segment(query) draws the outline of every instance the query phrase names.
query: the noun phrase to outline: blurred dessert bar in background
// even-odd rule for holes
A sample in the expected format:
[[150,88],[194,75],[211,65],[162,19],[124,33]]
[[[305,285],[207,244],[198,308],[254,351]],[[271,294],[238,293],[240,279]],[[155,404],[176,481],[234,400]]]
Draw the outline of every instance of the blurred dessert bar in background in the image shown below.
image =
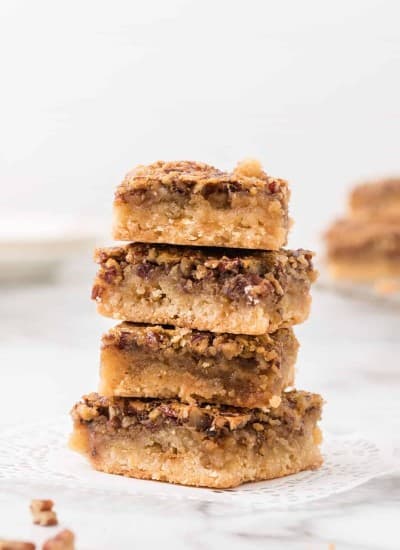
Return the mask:
[[286,244],[289,227],[288,209],[289,193],[287,181],[266,175],[257,161],[250,160],[241,162],[233,172],[225,172],[203,163],[187,161],[169,162],[159,161],[148,166],[139,166],[127,175],[116,191],[114,203],[114,220],[113,235],[116,240],[187,245],[277,250]]
[[351,217],[373,222],[374,221],[383,221],[381,222],[395,221],[400,224],[400,177],[392,177],[362,184],[355,187],[350,194],[349,206]]
[[391,284],[400,277],[400,178],[390,178],[358,185],[352,190],[349,196],[347,216],[334,222],[325,233],[326,255],[329,273],[334,279],[352,282],[364,282],[373,284],[376,289],[388,292],[392,290],[398,290],[398,284]]
[[380,278],[400,276],[400,223],[378,223],[348,219],[342,219],[334,223],[325,235],[330,273],[334,278],[340,278],[358,281],[373,281]]
[[144,326],[125,322],[116,326],[103,336],[101,354],[100,393],[107,396],[148,397],[163,399],[179,399],[188,403],[201,402],[217,403],[250,408],[277,407],[280,403],[283,390],[294,383],[294,367],[297,355],[298,343],[291,328],[281,329],[274,333],[257,336],[218,334],[181,328],[149,325]]
[[301,391],[283,393],[280,406],[263,411],[259,409],[242,409],[225,406],[187,404],[172,400],[144,400],[118,397],[108,398],[93,394],[84,397],[82,401],[74,406],[72,413],[74,429],[70,444],[73,449],[85,455],[97,470],[128,476],[191,485],[218,488],[234,487],[247,481],[265,480],[319,467],[323,461],[319,447],[322,438],[317,423],[321,415],[322,399],[319,395]]
[[116,319],[156,324],[173,324],[179,327],[230,333],[256,335],[274,331],[282,327],[300,323],[308,318],[311,300],[310,287],[316,276],[312,261],[313,254],[307,250],[251,251],[247,250],[183,247],[131,243],[120,247],[96,249],[95,258],[100,267],[94,284],[92,297],[97,301],[99,313]]

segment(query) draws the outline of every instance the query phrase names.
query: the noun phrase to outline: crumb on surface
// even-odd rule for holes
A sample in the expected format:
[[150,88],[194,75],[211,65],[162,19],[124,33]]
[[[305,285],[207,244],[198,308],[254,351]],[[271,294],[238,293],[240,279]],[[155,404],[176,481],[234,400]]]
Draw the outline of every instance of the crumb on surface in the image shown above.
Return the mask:
[[75,537],[73,532],[65,528],[56,535],[45,542],[41,550],[74,550],[75,546]]
[[241,175],[247,177],[261,177],[266,174],[264,174],[261,163],[256,159],[251,158],[247,158],[239,162],[234,170],[234,174]]
[[30,508],[32,515],[34,524],[45,526],[54,526],[58,524],[58,519],[56,514],[53,509],[54,503],[51,499],[35,499],[31,501]]
[[36,546],[34,543],[24,541],[8,540],[0,539],[0,550],[35,550]]

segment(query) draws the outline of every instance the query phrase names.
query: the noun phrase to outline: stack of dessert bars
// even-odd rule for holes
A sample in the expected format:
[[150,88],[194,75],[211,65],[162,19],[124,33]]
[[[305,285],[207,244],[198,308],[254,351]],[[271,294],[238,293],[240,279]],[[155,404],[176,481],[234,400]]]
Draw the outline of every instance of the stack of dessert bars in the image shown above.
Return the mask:
[[72,410],[74,429],[71,439],[71,447],[86,455],[94,468],[109,473],[197,486],[228,488],[249,481],[270,479],[317,467],[322,463],[319,447],[321,436],[317,423],[321,413],[322,397],[307,392],[287,389],[294,384],[294,369],[298,346],[292,327],[308,318],[310,303],[310,286],[316,277],[310,251],[284,249],[289,226],[287,181],[267,176],[257,161],[244,161],[230,174],[201,163],[183,162],[157,162],[149,166],[139,166],[127,176],[116,192],[114,207],[114,237],[129,244],[96,250],[95,255],[99,268],[92,292],[100,314],[124,321],[103,335],[99,394],[88,394]]

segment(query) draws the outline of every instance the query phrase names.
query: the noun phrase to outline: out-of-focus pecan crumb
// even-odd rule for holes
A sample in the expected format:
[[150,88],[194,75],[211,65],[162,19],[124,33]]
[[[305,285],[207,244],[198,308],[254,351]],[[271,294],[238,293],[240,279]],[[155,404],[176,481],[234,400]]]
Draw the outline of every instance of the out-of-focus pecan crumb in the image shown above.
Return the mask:
[[47,540],[43,545],[42,550],[74,550],[75,546],[74,544],[75,540],[75,537],[72,531],[65,529],[57,534],[56,536],[52,538]]
[[31,501],[30,509],[33,517],[33,523],[43,526],[53,526],[58,524],[57,516],[53,508],[54,502],[48,499],[44,500],[40,499],[35,499]]
[[5,540],[1,539],[0,542],[0,550],[35,550],[36,546],[33,543],[29,542],[19,541]]
[[262,169],[261,163],[257,160],[252,158],[248,158],[239,162],[236,167],[234,171],[234,175],[239,175],[247,177],[254,177],[256,178],[266,176]]

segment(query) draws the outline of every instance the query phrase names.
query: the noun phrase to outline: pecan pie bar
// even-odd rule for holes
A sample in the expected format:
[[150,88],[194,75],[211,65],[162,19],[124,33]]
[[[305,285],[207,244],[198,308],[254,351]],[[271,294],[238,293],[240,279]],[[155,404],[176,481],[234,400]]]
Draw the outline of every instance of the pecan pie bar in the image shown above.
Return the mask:
[[159,161],[148,166],[139,166],[127,175],[121,185],[117,188],[114,204],[114,238],[118,240],[153,243],[263,249],[277,250],[286,244],[289,226],[288,211],[289,192],[287,182],[267,175],[256,160],[241,162],[232,173],[224,172],[206,164],[187,161],[167,162]]
[[210,333],[181,328],[154,326],[145,326],[122,322],[103,336],[101,355],[101,372],[99,392],[106,396],[148,397],[164,399],[177,398],[188,403],[205,402],[252,408],[275,407],[280,404],[282,391],[293,382],[298,343],[291,329],[281,329],[271,335],[253,336]]
[[396,178],[389,178],[363,184],[354,188],[350,196],[350,209],[353,217],[366,220],[387,222],[391,220],[400,223],[400,177]]
[[400,223],[368,223],[364,221],[345,219],[336,222],[325,235],[327,247],[327,259],[329,271],[334,278],[358,281],[371,281],[382,278],[400,276]]
[[100,266],[91,295],[97,301],[99,314],[128,321],[158,324],[171,324],[181,327],[238,334],[262,334],[275,331],[279,328],[303,322],[309,314],[310,300],[310,284],[317,278],[312,263],[312,253],[304,250],[256,251],[204,248],[176,247],[165,245],[131,244],[119,247],[97,249],[95,257]]
[[239,409],[231,407],[204,405],[186,405],[176,401],[143,400],[124,398],[107,398],[92,394],[83,398],[72,410],[74,428],[70,443],[71,447],[87,457],[96,470],[138,478],[165,481],[179,484],[220,488],[234,487],[244,482],[271,479],[318,467],[323,463],[319,448],[321,436],[317,423],[321,413],[322,400],[319,395],[298,391],[283,393],[282,404],[277,408],[264,411],[253,409]]

